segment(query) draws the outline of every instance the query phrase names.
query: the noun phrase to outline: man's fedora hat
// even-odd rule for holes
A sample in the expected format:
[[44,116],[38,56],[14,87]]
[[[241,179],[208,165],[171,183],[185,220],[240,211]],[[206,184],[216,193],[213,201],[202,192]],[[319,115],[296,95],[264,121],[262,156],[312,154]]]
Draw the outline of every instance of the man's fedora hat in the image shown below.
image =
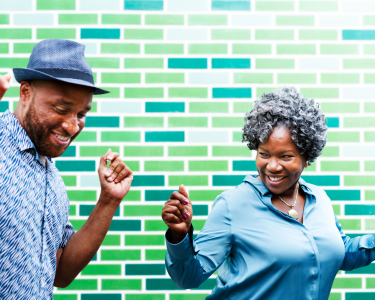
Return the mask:
[[28,81],[37,79],[54,80],[91,87],[94,89],[94,95],[105,94],[110,92],[95,86],[92,71],[84,56],[85,45],[70,40],[54,39],[47,39],[35,45],[31,54],[27,68],[14,68],[13,71],[16,79],[19,83],[23,81]]

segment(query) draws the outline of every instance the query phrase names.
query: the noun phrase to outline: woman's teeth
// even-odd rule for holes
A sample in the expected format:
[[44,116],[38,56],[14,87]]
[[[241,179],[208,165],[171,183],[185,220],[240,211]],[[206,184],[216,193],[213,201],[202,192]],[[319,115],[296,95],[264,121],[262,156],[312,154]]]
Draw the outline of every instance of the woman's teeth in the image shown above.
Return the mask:
[[285,177],[272,177],[268,176],[268,177],[271,181],[276,182],[281,180]]
[[69,138],[70,137],[65,137],[54,133],[54,134],[59,140],[63,141],[67,141]]

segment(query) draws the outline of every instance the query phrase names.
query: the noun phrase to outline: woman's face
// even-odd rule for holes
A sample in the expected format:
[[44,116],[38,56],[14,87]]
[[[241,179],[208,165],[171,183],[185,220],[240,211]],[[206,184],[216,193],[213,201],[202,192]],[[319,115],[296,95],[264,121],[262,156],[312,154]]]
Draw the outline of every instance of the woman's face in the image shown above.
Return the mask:
[[293,193],[294,191],[294,185],[301,176],[303,169],[306,165],[306,160],[304,156],[300,154],[300,150],[291,138],[290,130],[283,126],[274,128],[274,129],[265,143],[259,145],[256,158],[256,164],[258,171],[261,180],[272,193],[277,194],[282,194],[293,186]]

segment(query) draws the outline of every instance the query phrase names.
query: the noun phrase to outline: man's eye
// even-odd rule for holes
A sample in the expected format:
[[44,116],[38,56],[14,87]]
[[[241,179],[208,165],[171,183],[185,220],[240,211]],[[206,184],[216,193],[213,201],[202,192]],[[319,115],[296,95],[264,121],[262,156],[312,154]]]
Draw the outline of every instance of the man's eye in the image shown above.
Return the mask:
[[78,118],[80,118],[81,119],[86,117],[86,114],[78,114]]
[[68,113],[64,110],[56,108],[56,111],[60,114],[65,114]]

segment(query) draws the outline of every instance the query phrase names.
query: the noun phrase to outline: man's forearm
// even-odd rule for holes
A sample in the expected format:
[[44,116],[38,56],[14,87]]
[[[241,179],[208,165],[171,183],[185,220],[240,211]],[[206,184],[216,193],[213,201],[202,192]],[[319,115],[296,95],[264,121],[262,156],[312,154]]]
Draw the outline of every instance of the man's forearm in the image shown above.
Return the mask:
[[119,204],[119,202],[112,199],[105,199],[104,197],[100,196],[99,200],[83,227],[76,232],[69,240],[66,246],[63,250],[56,273],[54,285],[60,287],[65,287],[70,284],[81,271],[91,260],[97,251],[107,233],[114,214]]

